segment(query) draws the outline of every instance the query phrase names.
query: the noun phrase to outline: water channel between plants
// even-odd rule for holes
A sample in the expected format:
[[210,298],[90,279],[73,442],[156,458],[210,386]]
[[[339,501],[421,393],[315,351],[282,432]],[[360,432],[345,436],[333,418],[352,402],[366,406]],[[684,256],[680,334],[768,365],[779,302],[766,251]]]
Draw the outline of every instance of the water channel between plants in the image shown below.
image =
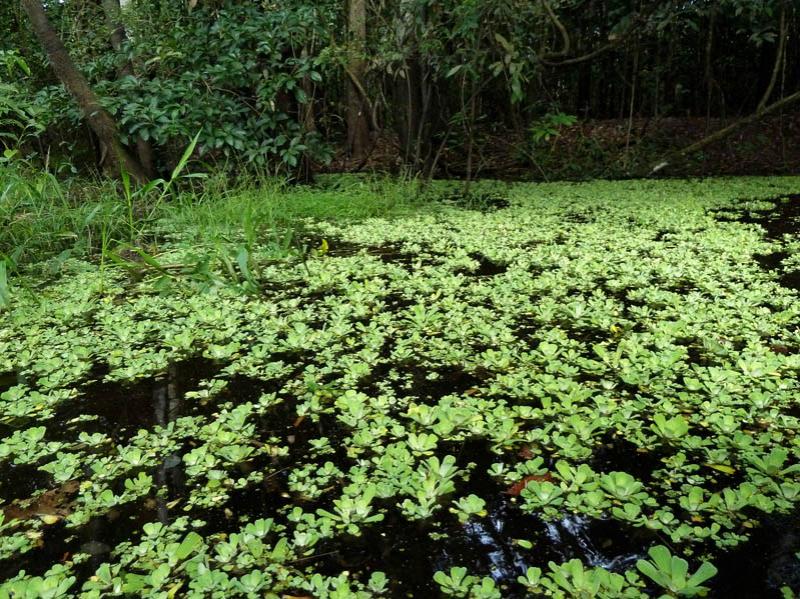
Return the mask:
[[[318,222],[308,229],[310,248],[325,240],[329,251],[279,263],[263,259],[257,294],[222,286],[201,292],[187,284],[163,294],[148,275],[131,280],[127,273],[72,260],[58,280],[36,289],[36,269],[0,327],[0,579],[10,596],[526,597],[636,597],[701,593],[685,581],[699,569],[712,597],[781,597],[800,592],[800,440],[800,300],[800,180],[778,178],[509,186],[479,205],[455,205],[452,198],[435,210],[404,218],[347,224]],[[177,240],[168,250],[177,263],[193,249]],[[666,566],[655,557],[653,547],[672,555]],[[688,574],[680,582],[680,559],[688,561]]]

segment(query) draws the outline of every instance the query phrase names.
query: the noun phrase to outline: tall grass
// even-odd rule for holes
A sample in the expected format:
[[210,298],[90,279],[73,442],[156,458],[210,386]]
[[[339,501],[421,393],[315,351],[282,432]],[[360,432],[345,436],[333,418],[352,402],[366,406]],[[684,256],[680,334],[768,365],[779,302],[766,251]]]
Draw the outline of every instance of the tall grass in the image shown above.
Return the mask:
[[92,255],[99,249],[102,238],[123,238],[127,236],[124,207],[118,198],[113,182],[92,180],[61,182],[48,172],[36,172],[16,166],[0,165],[0,258],[12,269],[21,264],[44,259],[63,252],[72,252],[82,255]]
[[0,164],[0,259],[12,272],[19,266],[61,255],[94,259],[117,246],[151,247],[169,240],[204,246],[232,243],[249,247],[271,248],[277,255],[289,251],[295,232],[303,227],[307,219],[346,221],[378,216],[386,217],[406,214],[420,206],[412,182],[360,176],[323,176],[316,186],[293,186],[279,180],[253,175],[240,176],[233,186],[221,173],[203,180],[174,181],[179,177],[135,191],[124,178],[122,182],[105,179],[80,179],[60,180],[48,172],[36,171],[19,164]]
[[7,273],[7,266],[5,261],[0,260],[0,313],[11,305],[11,292],[8,274]]
[[192,235],[198,243],[235,237],[251,242],[257,240],[262,243],[271,237],[285,237],[288,232],[301,226],[305,220],[353,221],[371,217],[391,217],[406,214],[419,207],[419,201],[414,198],[413,190],[409,184],[381,178],[366,178],[347,176],[321,177],[316,186],[294,186],[275,179],[253,177],[239,178],[236,187],[228,187],[221,177],[208,179],[200,192],[183,193],[163,212],[161,226]]

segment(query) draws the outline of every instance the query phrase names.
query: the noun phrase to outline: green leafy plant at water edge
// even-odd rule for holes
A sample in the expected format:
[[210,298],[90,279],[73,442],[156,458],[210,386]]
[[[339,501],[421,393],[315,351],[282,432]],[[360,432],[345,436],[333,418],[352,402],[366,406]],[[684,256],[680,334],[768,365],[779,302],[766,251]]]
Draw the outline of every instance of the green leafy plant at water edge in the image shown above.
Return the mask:
[[462,567],[452,567],[448,574],[442,571],[437,571],[433,577],[434,581],[438,584],[441,591],[446,595],[460,598],[483,599],[496,599],[501,597],[500,591],[496,587],[493,579],[487,577],[481,578],[467,574],[467,569]]
[[11,304],[11,291],[7,267],[5,261],[0,261],[0,311],[9,308]]
[[709,590],[701,584],[712,578],[717,574],[717,570],[711,563],[703,562],[694,574],[689,575],[689,565],[687,561],[677,556],[673,556],[665,546],[655,546],[648,551],[651,560],[639,560],[636,565],[637,569],[662,588],[668,591],[669,595],[676,596],[691,597],[703,595]]

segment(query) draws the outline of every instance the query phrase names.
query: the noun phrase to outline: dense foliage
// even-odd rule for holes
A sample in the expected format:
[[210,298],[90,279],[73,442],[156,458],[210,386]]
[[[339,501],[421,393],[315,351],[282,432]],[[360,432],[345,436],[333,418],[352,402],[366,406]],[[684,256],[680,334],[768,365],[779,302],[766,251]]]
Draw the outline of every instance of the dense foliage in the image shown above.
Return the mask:
[[[118,24],[106,9],[109,2],[70,1],[46,4],[47,13],[78,65],[118,121],[124,141],[133,146],[139,138],[154,145],[158,167],[166,171],[196,132],[201,131],[200,156],[220,163],[297,170],[306,156],[322,165],[346,149],[347,129],[369,130],[372,146],[357,149],[359,161],[375,150],[377,140],[392,132],[394,159],[387,163],[432,173],[442,169],[468,176],[485,168],[493,136],[513,135],[521,163],[538,163],[548,144],[571,115],[582,119],[685,116],[735,118],[792,93],[800,74],[798,45],[784,43],[798,33],[795,4],[784,0],[704,0],[696,2],[622,2],[615,0],[444,0],[284,2],[130,0],[123,2]],[[7,1],[0,10],[0,27],[9,33],[0,42],[3,58],[20,56],[31,69],[30,75],[17,71],[0,86],[0,105],[6,113],[19,94],[36,100],[39,108],[21,121],[4,118],[3,143],[8,147],[66,156],[80,163],[90,159],[92,147],[78,109],[54,79],[17,3]],[[625,148],[633,153],[631,140],[648,128],[629,125]],[[352,14],[363,14],[364,27],[354,26]],[[653,165],[634,165],[626,155],[624,167],[633,170]]]

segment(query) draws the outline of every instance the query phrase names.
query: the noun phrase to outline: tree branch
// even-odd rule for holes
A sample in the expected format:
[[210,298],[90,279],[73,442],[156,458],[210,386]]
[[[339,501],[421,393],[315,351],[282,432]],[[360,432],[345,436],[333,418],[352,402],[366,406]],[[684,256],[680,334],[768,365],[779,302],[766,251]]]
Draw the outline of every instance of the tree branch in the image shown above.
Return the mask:
[[553,67],[569,66],[578,64],[589,61],[604,53],[617,47],[627,40],[637,29],[640,24],[645,22],[654,10],[652,10],[645,14],[636,13],[631,19],[631,23],[621,34],[610,34],[608,43],[586,54],[579,56],[556,61],[550,60],[553,58],[559,58],[565,56],[563,50],[557,53],[548,54],[538,57],[539,61],[546,66]]
[[728,136],[739,129],[749,124],[754,122],[767,115],[800,100],[800,90],[768,106],[759,109],[754,113],[735,122],[682,149],[671,153],[661,162],[653,167],[650,173],[652,175],[666,167],[677,158],[685,156],[695,152],[707,146]]
[[571,48],[571,40],[566,28],[558,18],[548,0],[542,0],[542,4],[551,22],[559,32],[562,39],[563,45],[561,50],[548,55],[549,58],[559,58],[568,56]]
[[551,55],[547,57],[540,57],[540,62],[546,66],[551,67],[557,67],[574,65],[591,60],[600,55],[620,45],[624,38],[620,37],[609,43],[591,52],[581,56],[555,62],[550,60],[549,59]]

